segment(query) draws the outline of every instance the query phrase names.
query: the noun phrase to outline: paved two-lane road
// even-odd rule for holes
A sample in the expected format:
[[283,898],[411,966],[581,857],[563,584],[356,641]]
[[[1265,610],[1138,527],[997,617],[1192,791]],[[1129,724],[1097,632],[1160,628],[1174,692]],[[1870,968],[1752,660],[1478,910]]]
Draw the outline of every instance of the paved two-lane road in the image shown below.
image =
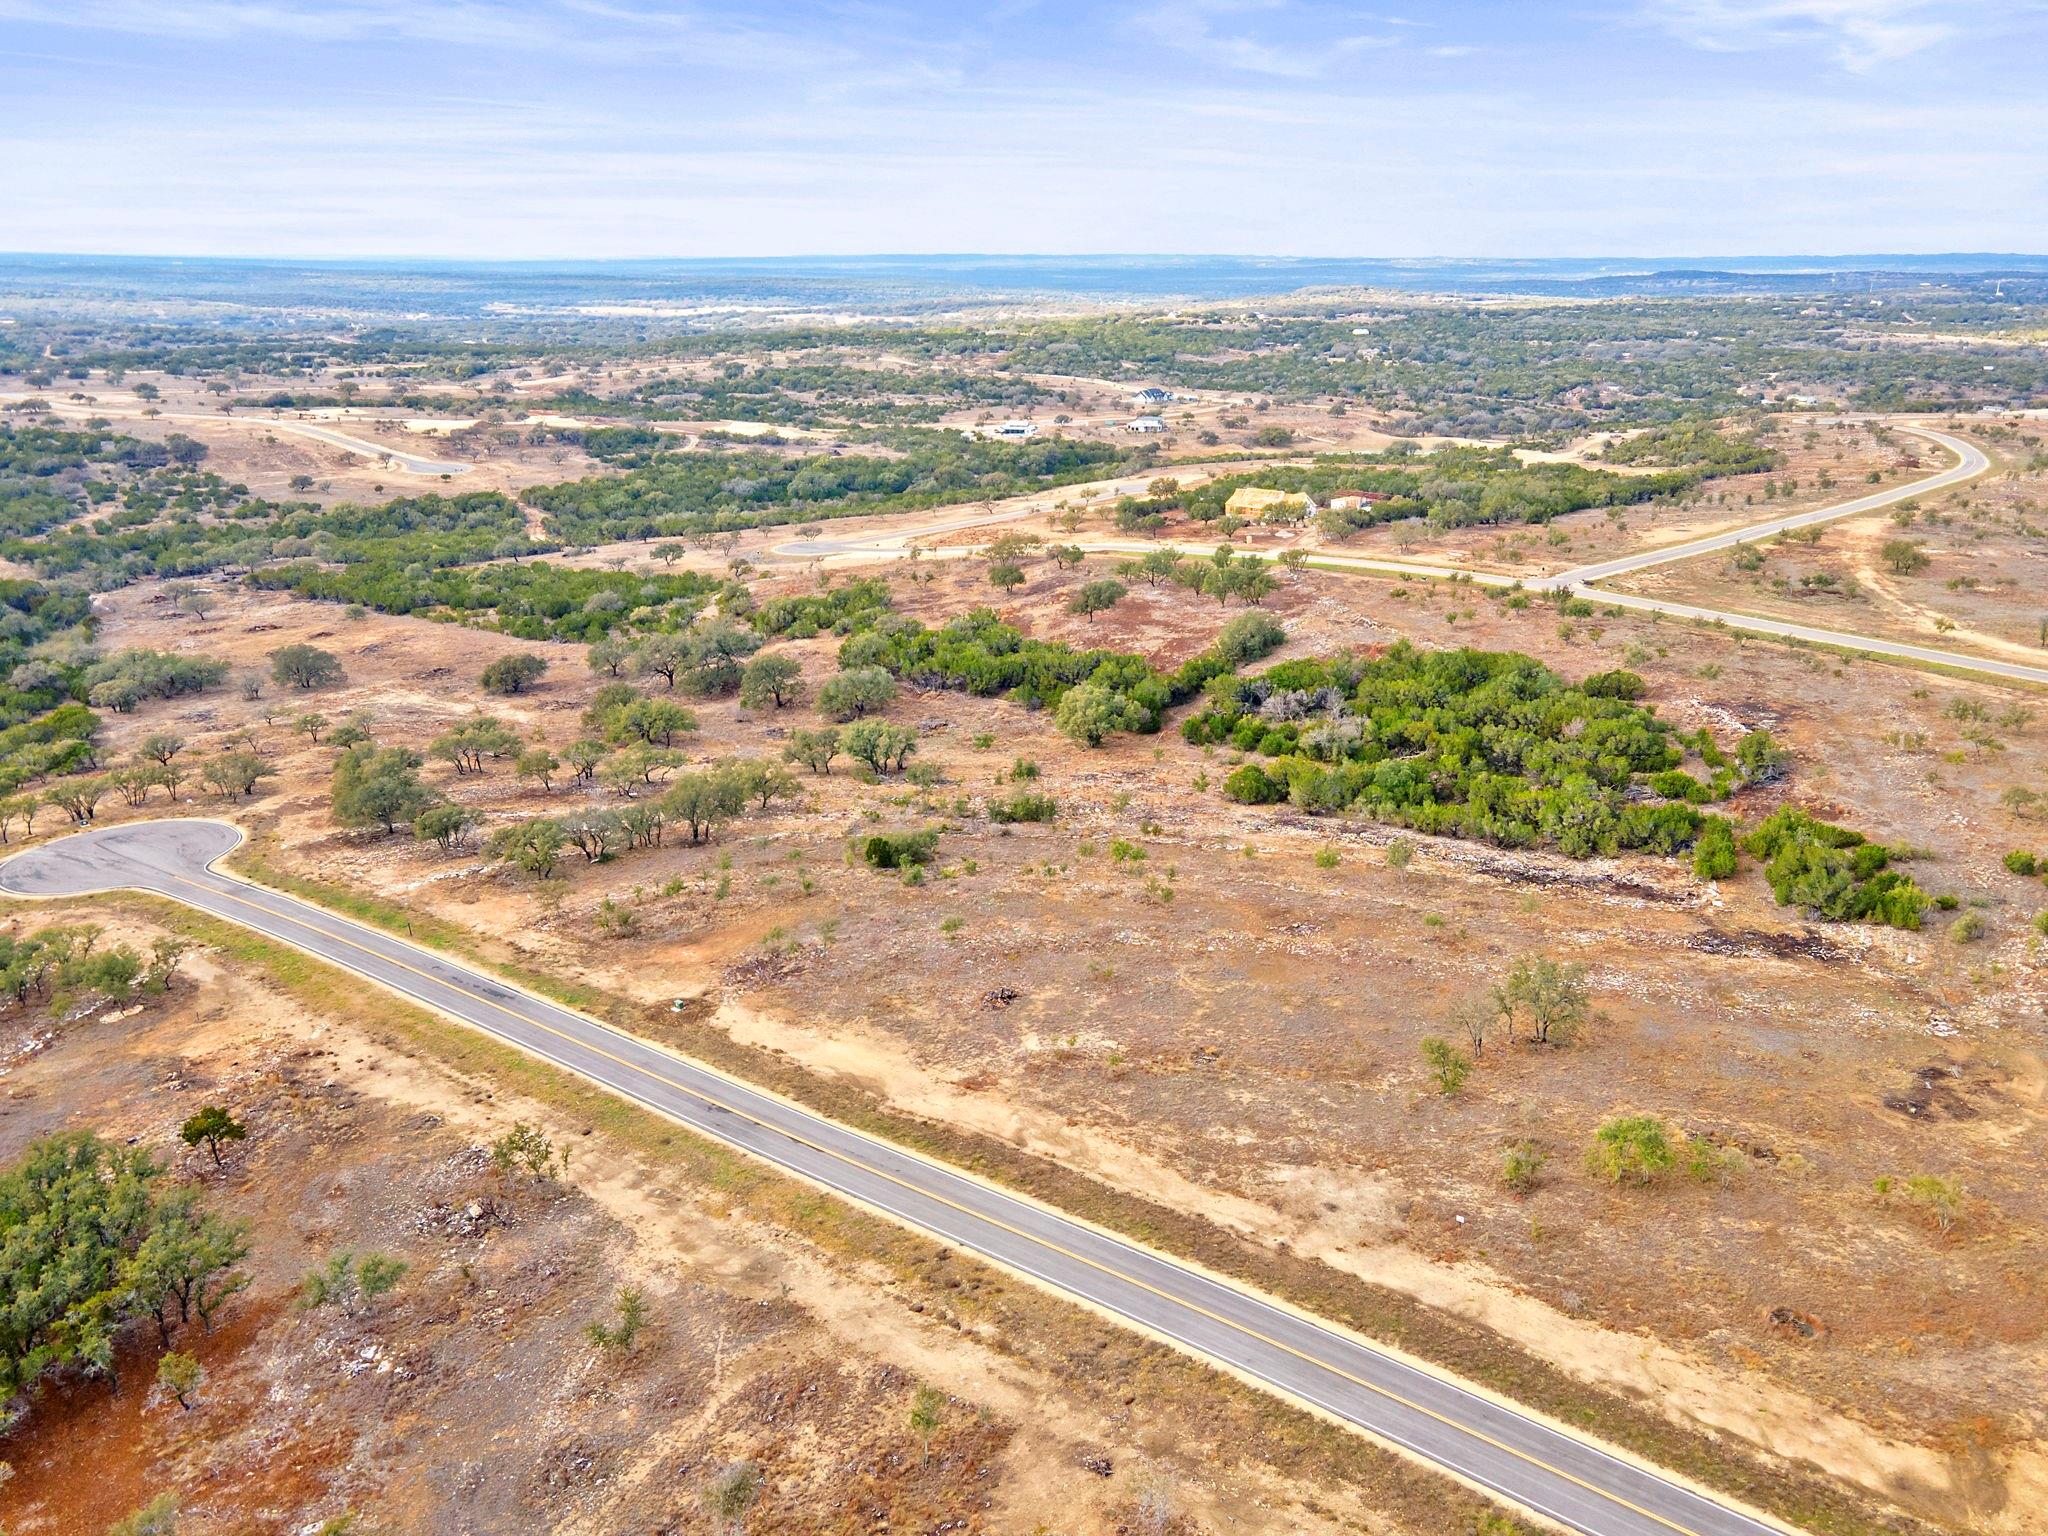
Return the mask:
[[1841,503],[1782,517],[1677,544],[1655,548],[1570,570],[1531,586],[1576,587],[1765,539],[1793,530],[1877,510],[1970,480],[1989,468],[1988,456],[1968,441],[1931,427],[1916,425],[1896,428],[1936,443],[1957,456],[1957,464],[1936,474]]
[[[1958,463],[1929,476],[1856,499],[1560,572],[1556,575],[1524,578],[1493,572],[1356,555],[1341,550],[1317,549],[1310,560],[1315,568],[1435,579],[1458,578],[1481,585],[1569,593],[1630,610],[1721,624],[1733,629],[2033,684],[2048,685],[2048,665],[1992,659],[1977,654],[1919,645],[1606,589],[1594,583],[1776,536],[1788,531],[1866,513],[1968,481],[1989,468],[1987,456],[1966,440],[1922,424],[1892,423],[1895,430],[1934,442],[1956,455]],[[993,512],[954,515],[946,521],[920,526],[878,528],[837,538],[778,545],[771,552],[786,556],[856,556],[880,559],[899,556],[919,538],[1017,520],[1045,510],[1035,504]],[[1164,547],[1192,557],[1207,557],[1220,547],[1215,542],[1086,537],[1076,541],[1086,552],[1136,555]],[[1244,550],[1225,543],[1240,558],[1277,559],[1277,551]],[[963,545],[949,552],[963,557],[973,551]]]
[[1703,622],[1722,624],[1749,632],[2040,685],[2048,685],[2048,665],[2000,660],[1978,655],[1623,592],[1593,585],[1608,578],[1642,571],[1772,537],[1788,531],[1875,511],[1971,480],[1990,468],[1987,456],[1970,442],[1930,426],[1901,424],[1896,429],[1934,442],[1957,456],[1957,464],[1927,477],[1842,503],[1570,570],[1531,586],[1565,590],[1618,607]]
[[1029,1201],[821,1117],[426,949],[212,868],[241,838],[227,823],[195,819],[141,822],[87,831],[25,851],[0,866],[0,893],[34,897],[72,896],[122,888],[153,892],[257,931],[583,1076],[632,1101],[1030,1279],[1052,1291],[1106,1311],[1206,1362],[1220,1365],[1309,1404],[1566,1529],[1598,1536],[1772,1536],[1775,1526],[1313,1319]]

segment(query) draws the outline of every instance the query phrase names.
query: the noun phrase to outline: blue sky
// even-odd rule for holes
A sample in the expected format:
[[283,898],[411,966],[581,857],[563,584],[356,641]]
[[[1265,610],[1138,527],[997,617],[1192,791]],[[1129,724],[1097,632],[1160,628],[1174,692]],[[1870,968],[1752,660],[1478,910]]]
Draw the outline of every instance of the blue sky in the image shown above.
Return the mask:
[[933,251],[1250,253],[1365,256],[1746,254],[2048,249],[2048,0],[1537,0],[1374,7],[1303,0],[1189,0],[695,4],[641,0],[0,0],[0,249],[301,256],[692,256]]

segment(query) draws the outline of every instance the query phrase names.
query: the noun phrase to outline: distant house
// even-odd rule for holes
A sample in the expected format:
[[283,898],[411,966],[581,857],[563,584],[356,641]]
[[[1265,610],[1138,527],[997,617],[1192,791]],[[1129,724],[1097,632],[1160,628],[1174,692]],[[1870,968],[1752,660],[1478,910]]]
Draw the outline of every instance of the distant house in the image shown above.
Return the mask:
[[1154,385],[1137,391],[1132,397],[1133,405],[1142,408],[1155,408],[1172,402],[1176,397],[1168,390]]
[[1142,415],[1127,423],[1123,429],[1128,432],[1142,434],[1163,434],[1169,429],[1163,419],[1156,415]]
[[1225,503],[1225,514],[1242,518],[1257,517],[1275,509],[1297,510],[1304,513],[1313,510],[1313,503],[1305,493],[1255,487],[1240,487],[1232,492]]
[[1034,436],[1037,429],[1035,423],[1027,420],[1010,420],[1002,423],[993,429],[992,435],[998,438],[1010,440],[1024,440]]
[[1330,508],[1343,511],[1357,510],[1364,506],[1392,499],[1390,493],[1378,492],[1359,492],[1357,493],[1339,493],[1332,496],[1328,504]]

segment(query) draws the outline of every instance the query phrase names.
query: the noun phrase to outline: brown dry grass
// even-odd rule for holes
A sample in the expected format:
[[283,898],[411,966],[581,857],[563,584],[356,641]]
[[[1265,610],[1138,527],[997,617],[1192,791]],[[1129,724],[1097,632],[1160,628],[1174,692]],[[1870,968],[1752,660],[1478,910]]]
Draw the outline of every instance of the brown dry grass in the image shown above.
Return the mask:
[[[1228,806],[1213,791],[1229,761],[1161,736],[1080,752],[1013,705],[939,693],[895,705],[947,782],[929,793],[806,776],[806,807],[742,823],[717,848],[670,848],[567,874],[552,891],[409,845],[335,833],[321,803],[329,753],[273,728],[260,731],[285,775],[251,816],[281,864],[492,933],[526,963],[652,1004],[696,997],[706,1027],[912,1115],[931,1115],[1126,1188],[1170,1192],[1194,1214],[1399,1293],[1423,1295],[1594,1385],[1653,1401],[1678,1424],[1760,1439],[1951,1520],[2018,1524],[2039,1466],[2041,1196],[2013,1154],[2041,1129],[2040,952],[2025,926],[2043,899],[1996,863],[2029,830],[1997,805],[2001,789],[2042,778],[2038,730],[2011,732],[2001,753],[1966,751],[1947,705],[1960,696],[2001,708],[2006,692],[1664,623],[1603,617],[1562,628],[1548,608],[1510,610],[1466,589],[1315,575],[1290,583],[1275,604],[1295,634],[1284,656],[1396,638],[1524,648],[1572,675],[1627,663],[1680,725],[1769,725],[1796,753],[1793,797],[1928,853],[1922,883],[1988,904],[1989,942],[1805,926],[1747,874],[1716,893],[1654,859],[1590,866],[1425,840],[1405,870],[1388,865],[1389,835]],[[386,738],[420,741],[480,702],[469,683],[505,638],[238,593],[204,632],[134,591],[107,599],[108,644],[185,644],[252,663],[285,640],[314,637],[344,655],[352,682],[320,709],[371,708]],[[1568,1051],[1494,1050],[1459,1101],[1428,1092],[1415,1046],[1448,1001],[1535,947],[1589,964],[1602,1014]],[[971,562],[894,573],[899,606],[928,620],[991,600],[1035,633],[1180,657],[1202,646],[1228,614],[1207,600],[1148,588],[1092,626],[1060,610],[1076,574],[1034,565],[1029,586],[999,600]],[[1727,1184],[1604,1193],[1576,1167],[1587,1134],[1616,1110],[1650,1110],[1743,1152]],[[941,878],[913,890],[844,864],[844,837],[867,826],[948,822]],[[1036,759],[1061,821],[1004,835],[973,813],[1017,755]],[[1951,1172],[1971,1191],[1965,1222],[1945,1238],[1871,1188],[1880,1173]],[[538,694],[492,707],[559,745],[593,686],[560,647]],[[774,751],[790,722],[710,703],[695,755]],[[493,817],[560,805],[515,784],[504,769],[448,787]],[[1526,1139],[1551,1153],[1545,1185],[1524,1201],[1498,1187],[1501,1148]],[[640,913],[639,941],[595,941],[589,915],[607,893]],[[195,733],[226,731],[259,711],[214,695],[181,712]],[[1784,1337],[1766,1315],[1785,1305],[1827,1324],[1824,1345]],[[118,722],[117,741],[163,726],[172,711]],[[814,678],[830,668],[828,641],[797,646]],[[1105,857],[1119,836],[1147,851],[1134,870]],[[1008,1009],[981,1005],[999,987],[1019,994]]]

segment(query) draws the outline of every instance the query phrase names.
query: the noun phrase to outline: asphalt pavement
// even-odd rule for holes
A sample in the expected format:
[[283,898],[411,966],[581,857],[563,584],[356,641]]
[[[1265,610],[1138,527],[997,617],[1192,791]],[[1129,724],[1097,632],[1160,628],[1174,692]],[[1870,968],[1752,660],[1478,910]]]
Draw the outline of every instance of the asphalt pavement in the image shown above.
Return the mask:
[[1851,500],[1680,543],[1646,550],[1573,569],[1531,586],[1576,587],[1718,551],[1814,525],[1878,510],[1961,483],[1982,474],[1990,465],[1985,453],[1960,437],[1929,427],[1914,425],[1894,428],[1931,441],[1957,455],[1958,464],[1932,475]]
[[1589,1536],[1767,1536],[1776,1526],[1454,1380],[1270,1300],[928,1159],[829,1120],[433,951],[212,867],[241,837],[227,822],[193,819],[138,822],[78,833],[19,853],[0,866],[0,893],[33,897],[72,896],[122,888],[156,893],[261,933],[560,1066],[694,1130],[1119,1319],[1190,1354],[1322,1411],[1543,1519]]

